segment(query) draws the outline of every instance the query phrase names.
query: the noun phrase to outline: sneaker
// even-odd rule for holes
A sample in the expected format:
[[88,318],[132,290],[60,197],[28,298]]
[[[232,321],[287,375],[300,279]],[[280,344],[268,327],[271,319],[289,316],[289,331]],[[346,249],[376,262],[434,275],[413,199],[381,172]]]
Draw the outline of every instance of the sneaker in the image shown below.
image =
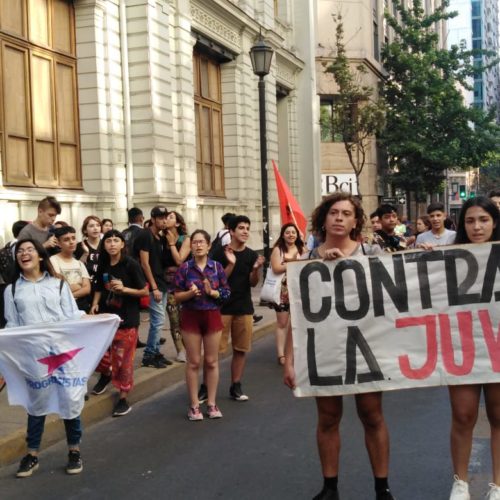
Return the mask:
[[263,319],[263,316],[262,315],[258,315],[254,314],[253,317],[253,324],[257,324],[259,322]]
[[162,368],[166,368],[167,365],[158,358],[155,356],[144,356],[142,362],[142,366],[145,367],[150,367],[159,369]]
[[222,418],[223,415],[216,405],[208,405],[207,408],[207,415],[209,419],[215,419]]
[[147,344],[138,339],[137,340],[136,345],[136,349],[140,349],[146,347]]
[[183,350],[178,353],[176,358],[175,361],[178,362],[182,363],[186,363],[186,351]]
[[235,382],[231,385],[230,390],[230,397],[235,400],[238,401],[246,401],[250,398],[247,395],[243,394],[240,382]]
[[38,457],[29,453],[21,459],[20,465],[16,474],[16,477],[22,478],[31,476],[33,472],[37,470],[39,466]]
[[326,487],[325,485],[322,490],[317,495],[313,497],[313,500],[339,500],[339,497],[338,490],[334,490]]
[[377,492],[376,493],[376,500],[395,500],[392,494],[389,489],[385,489],[385,490]]
[[173,363],[172,361],[166,358],[163,354],[159,353],[158,352],[155,356],[156,358],[166,365],[172,365]]
[[454,474],[454,483],[450,495],[449,500],[470,500],[469,487],[467,482],[460,480],[458,476]]
[[203,420],[203,415],[199,407],[199,406],[195,407],[190,407],[187,415],[189,420],[192,421],[199,421]]
[[131,411],[132,407],[130,406],[125,398],[121,398],[118,402],[114,408],[112,415],[114,417],[123,416],[127,414]]
[[108,385],[111,380],[111,376],[106,376],[108,375],[101,374],[99,379],[97,383],[95,385],[92,390],[92,394],[97,395],[103,394],[106,390],[107,385]]
[[202,383],[199,390],[198,395],[199,404],[202,404],[206,402],[208,398],[208,394],[206,385]]
[[83,465],[80,453],[78,450],[70,450],[68,454],[68,463],[66,468],[66,472],[71,475],[78,474],[83,470]]
[[497,485],[493,483],[489,483],[490,490],[489,491],[486,496],[486,500],[500,500],[500,486]]

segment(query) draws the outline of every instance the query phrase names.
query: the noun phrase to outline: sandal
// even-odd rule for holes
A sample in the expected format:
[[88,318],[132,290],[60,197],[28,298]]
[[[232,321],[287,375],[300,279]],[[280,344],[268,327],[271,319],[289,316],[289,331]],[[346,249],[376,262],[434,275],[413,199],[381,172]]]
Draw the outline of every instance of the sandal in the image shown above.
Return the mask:
[[284,366],[285,362],[285,356],[283,355],[277,357],[277,361],[278,365],[283,366]]

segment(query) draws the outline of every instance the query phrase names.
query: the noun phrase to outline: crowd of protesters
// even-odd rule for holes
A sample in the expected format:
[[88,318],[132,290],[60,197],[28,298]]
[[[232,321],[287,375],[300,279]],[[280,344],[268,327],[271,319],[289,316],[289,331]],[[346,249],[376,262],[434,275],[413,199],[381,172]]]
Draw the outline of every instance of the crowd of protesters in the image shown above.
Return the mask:
[[[137,347],[145,347],[141,366],[160,370],[174,363],[163,354],[161,332],[168,316],[177,362],[186,364],[186,380],[189,403],[187,416],[190,421],[203,421],[202,403],[207,402],[206,417],[214,419],[223,417],[216,401],[219,378],[218,355],[232,345],[230,396],[235,402],[249,399],[242,386],[247,354],[251,348],[254,312],[250,289],[258,284],[264,258],[247,246],[251,223],[245,215],[225,214],[222,219],[224,226],[213,241],[205,230],[197,229],[189,235],[183,216],[162,206],[154,206],[147,222],[137,206],[128,211],[129,226],[121,232],[113,228],[113,221],[92,215],[86,217],[81,228],[82,240],[78,242],[76,229],[56,219],[62,209],[55,198],[48,197],[40,202],[36,219],[31,223],[17,221],[12,228],[15,240],[7,245],[12,254],[13,268],[0,284],[5,291],[2,303],[7,328],[44,321],[70,319],[83,314],[115,313],[122,320],[110,347],[97,368],[100,378],[92,390],[94,395],[102,394],[111,382],[120,393],[112,416],[124,416],[131,410],[127,397],[133,386],[133,361]],[[274,246],[269,264],[275,273],[285,273],[288,262],[303,259],[334,259],[356,255],[372,255],[410,250],[432,251],[436,246],[500,241],[500,192],[494,191],[487,197],[472,198],[464,203],[456,225],[448,218],[443,203],[433,202],[427,208],[427,213],[417,216],[414,227],[392,205],[384,204],[369,216],[371,227],[364,228],[365,215],[359,199],[345,193],[337,193],[324,199],[311,216],[312,233],[307,240],[294,223],[284,224]],[[452,415],[451,434],[451,453],[455,475],[450,500],[469,500],[467,477],[473,430],[478,414],[479,400],[483,391],[491,433],[493,476],[488,500],[500,500],[500,383],[454,386],[449,388]],[[389,432],[384,418],[381,391],[355,395],[358,414],[364,429],[366,446],[371,463],[377,500],[390,500],[394,498],[389,488]],[[338,479],[342,396],[316,397],[318,417],[317,441],[324,481],[323,488],[314,500],[338,499]],[[285,278],[281,283],[280,300],[271,305],[277,316],[276,337],[277,363],[284,366],[284,381],[290,388],[295,387],[288,292]],[[45,417],[28,415],[28,453],[21,462],[17,475],[26,478],[38,467],[38,451]],[[67,472],[75,475],[83,469],[79,449],[81,421],[65,421],[70,453]],[[36,287],[46,289],[56,304],[49,311],[33,314]],[[146,343],[142,344],[138,337],[141,305],[149,310],[149,330]],[[204,369],[202,383],[198,387],[200,366]]]

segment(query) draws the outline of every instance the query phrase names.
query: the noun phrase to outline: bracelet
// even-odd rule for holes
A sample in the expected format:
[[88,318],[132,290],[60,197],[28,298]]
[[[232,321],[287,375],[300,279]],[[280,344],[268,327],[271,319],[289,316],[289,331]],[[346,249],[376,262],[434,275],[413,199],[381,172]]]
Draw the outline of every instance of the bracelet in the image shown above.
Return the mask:
[[153,292],[158,290],[158,288],[152,288],[152,290]]

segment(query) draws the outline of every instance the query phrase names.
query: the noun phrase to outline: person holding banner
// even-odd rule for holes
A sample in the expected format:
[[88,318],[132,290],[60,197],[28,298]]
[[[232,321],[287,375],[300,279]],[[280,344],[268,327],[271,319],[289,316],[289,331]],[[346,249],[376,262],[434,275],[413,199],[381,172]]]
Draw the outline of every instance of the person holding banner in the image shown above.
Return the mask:
[[112,413],[113,417],[123,416],[129,413],[131,408],[126,399],[133,386],[133,362],[135,354],[138,336],[138,329],[140,322],[140,297],[148,295],[148,291],[142,270],[139,263],[134,259],[125,255],[125,248],[126,244],[123,234],[117,230],[109,230],[102,239],[96,278],[95,292],[90,313],[106,312],[116,314],[121,318],[121,322],[114,336],[111,346],[102,359],[96,371],[101,373],[100,379],[92,390],[93,394],[99,395],[105,392],[107,384],[111,381],[120,392],[118,401]]
[[[301,237],[297,226],[293,223],[287,223],[282,226],[279,238],[277,239],[272,251],[270,261],[273,272],[279,274],[286,272],[286,263],[299,259],[302,254],[306,251],[305,245]],[[290,308],[287,288],[286,283],[286,276],[281,283],[280,304],[271,304],[271,306],[276,312],[277,319],[276,336],[277,359],[279,365],[283,365],[285,360],[284,352],[286,335],[290,313],[289,312]]]
[[[15,281],[6,288],[4,295],[5,304],[6,328],[77,319],[81,318],[84,313],[78,309],[70,288],[66,282],[57,276],[50,262],[47,252],[41,244],[36,239],[20,239],[15,246]],[[46,415],[28,415],[27,432],[27,438],[28,454],[22,459],[16,475],[22,478],[31,476],[38,467],[38,452],[43,434]],[[64,421],[69,451],[68,462],[66,469],[67,474],[78,474],[83,470],[83,466],[79,448],[82,432],[80,416]]]
[[223,326],[220,310],[222,302],[230,297],[229,285],[222,265],[208,257],[210,245],[210,236],[206,231],[199,229],[192,233],[190,239],[193,258],[181,265],[175,274],[175,299],[177,303],[183,303],[180,320],[183,341],[187,352],[186,380],[190,401],[190,407],[188,411],[188,419],[192,421],[199,421],[203,420],[198,393],[198,375],[201,357],[201,349],[203,343],[204,357],[204,378],[207,391],[207,416],[211,419],[221,418],[222,414],[216,404],[216,396],[219,377],[218,352]]
[[[449,500],[470,500],[468,484],[468,467],[472,446],[473,430],[478,418],[479,402],[483,390],[487,416],[489,421],[491,433],[491,447],[493,471],[493,478],[487,498],[489,500],[500,500],[500,383],[491,383],[487,384],[463,385],[449,386],[449,392],[452,412],[451,435],[451,450],[454,472],[454,481]],[[463,205],[459,217],[455,244],[480,243],[495,241],[500,241],[500,213],[492,200],[485,197],[481,196],[468,199]]]
[[[345,257],[360,255],[377,255],[383,252],[378,244],[371,245],[357,242],[362,231],[365,217],[363,209],[358,199],[348,193],[337,192],[324,199],[314,211],[311,220],[313,233],[322,241],[320,246],[304,255],[303,258],[332,260]],[[393,500],[388,483],[389,459],[389,436],[382,409],[382,392],[355,394],[357,412],[364,428],[365,441],[374,476],[376,500]],[[340,443],[339,428],[343,410],[342,396],[315,397],[318,415],[317,432],[317,443],[324,480],[323,489],[312,500],[339,500],[338,481]],[[293,348],[291,328],[289,326],[285,350],[284,383],[291,388],[295,388],[295,373],[293,365]]]

